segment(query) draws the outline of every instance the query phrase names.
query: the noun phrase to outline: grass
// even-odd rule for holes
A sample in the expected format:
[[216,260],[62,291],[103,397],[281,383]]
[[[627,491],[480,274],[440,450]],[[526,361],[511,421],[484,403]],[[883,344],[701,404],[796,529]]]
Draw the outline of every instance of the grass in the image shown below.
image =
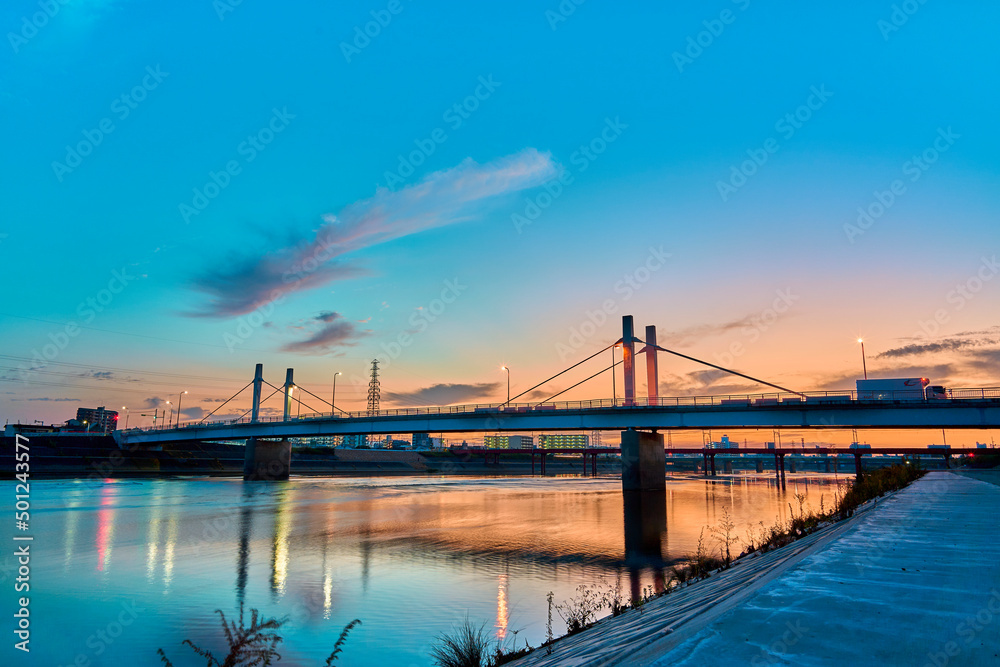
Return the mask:
[[486,622],[477,626],[467,617],[452,632],[439,635],[431,651],[431,656],[438,667],[497,667],[522,657],[533,650],[527,643],[519,650],[516,645],[517,632],[513,632],[510,640],[493,639],[486,629]]
[[[227,621],[225,614],[220,610],[216,610],[220,617],[224,635],[230,651],[221,661],[210,650],[199,647],[187,638],[181,643],[188,646],[199,656],[206,659],[208,667],[264,667],[282,659],[277,647],[283,641],[278,632],[288,619],[267,618],[261,615],[257,609],[251,609],[250,625],[245,625],[244,614],[244,607],[241,603],[238,621]],[[341,653],[348,634],[355,626],[362,622],[358,619],[353,619],[341,632],[333,651],[324,663],[325,667],[331,667],[337,660]],[[167,667],[174,667],[161,647],[157,652],[163,664]]]

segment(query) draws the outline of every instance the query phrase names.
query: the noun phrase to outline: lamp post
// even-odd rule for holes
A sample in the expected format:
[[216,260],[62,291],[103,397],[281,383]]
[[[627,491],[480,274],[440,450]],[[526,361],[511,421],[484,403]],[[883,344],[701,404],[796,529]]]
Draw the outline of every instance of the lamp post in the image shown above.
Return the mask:
[[122,410],[125,410],[126,412],[125,429],[127,430],[128,426],[128,422],[129,412],[128,408],[126,406],[122,406]]
[[859,338],[857,342],[861,345],[862,359],[863,363],[864,379],[867,380],[866,360],[865,358],[864,343],[863,338]]
[[[171,402],[166,400],[166,404],[171,406],[169,416],[167,417],[166,424],[169,428],[169,425],[173,418],[173,406]],[[166,409],[165,407],[165,411],[166,413]]]
[[189,392],[185,390],[179,394],[177,410],[177,418],[176,425],[179,429],[179,422],[181,414],[180,409],[181,411],[181,404],[183,395]]
[[90,427],[89,421],[85,420],[82,422],[87,425],[86,432],[89,433]]
[[507,375],[507,400],[504,406],[509,406],[510,400],[510,369],[505,365],[501,367],[501,370],[505,371]]
[[336,384],[337,376],[341,375],[341,372],[335,372],[333,380],[333,389],[331,402],[332,412],[332,416],[336,416],[335,398],[336,392]]

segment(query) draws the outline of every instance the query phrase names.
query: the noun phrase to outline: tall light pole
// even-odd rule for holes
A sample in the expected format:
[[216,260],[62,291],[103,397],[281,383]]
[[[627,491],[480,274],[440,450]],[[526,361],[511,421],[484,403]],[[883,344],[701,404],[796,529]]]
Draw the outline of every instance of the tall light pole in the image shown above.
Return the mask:
[[128,408],[126,406],[122,406],[122,410],[125,410],[126,412],[125,429],[127,430],[128,426],[128,422],[129,412]]
[[[173,406],[171,402],[166,400],[166,404],[171,406],[169,415],[166,420],[166,424],[168,428],[171,420],[172,422],[173,416]],[[165,411],[166,413],[166,409],[165,407]]]
[[332,416],[336,416],[335,400],[336,390],[336,384],[337,376],[341,375],[341,372],[335,372],[333,380],[333,389],[331,402],[332,412]]
[[185,390],[179,394],[177,410],[177,419],[176,424],[179,429],[179,422],[181,414],[180,409],[181,411],[181,404],[183,395],[189,392]]
[[501,367],[501,370],[505,371],[507,375],[507,400],[504,406],[509,406],[510,400],[510,369],[505,365]]
[[866,360],[865,358],[864,343],[863,338],[859,338],[857,342],[861,345],[862,359],[863,363],[864,379],[867,380]]

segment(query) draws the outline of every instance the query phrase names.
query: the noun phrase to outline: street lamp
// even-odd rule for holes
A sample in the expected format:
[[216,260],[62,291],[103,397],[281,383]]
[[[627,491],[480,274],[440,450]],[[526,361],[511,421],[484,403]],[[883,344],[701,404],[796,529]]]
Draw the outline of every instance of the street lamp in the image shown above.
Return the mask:
[[333,379],[333,390],[331,402],[332,412],[332,416],[336,416],[335,400],[336,390],[336,382],[337,376],[341,375],[341,372],[336,372]]
[[858,342],[861,346],[862,357],[864,374],[864,379],[867,380],[867,375],[865,355],[863,338],[858,338]]
[[126,406],[122,406],[122,410],[125,410],[126,412],[125,429],[127,430],[128,426],[128,422],[129,412],[128,408]]
[[504,406],[509,406],[510,400],[510,369],[505,365],[501,367],[501,370],[505,371],[507,375],[507,400]]
[[177,418],[176,425],[179,429],[179,422],[181,414],[181,403],[183,395],[189,392],[185,390],[179,394],[178,404],[177,411]]
[[[167,426],[169,427],[170,420],[171,422],[173,418],[173,407],[171,402],[166,400],[166,404],[171,406],[169,415],[166,421]],[[166,413],[166,408],[165,411]]]
[[90,427],[89,421],[85,420],[84,419],[83,424],[87,425],[87,427],[86,432],[89,433]]

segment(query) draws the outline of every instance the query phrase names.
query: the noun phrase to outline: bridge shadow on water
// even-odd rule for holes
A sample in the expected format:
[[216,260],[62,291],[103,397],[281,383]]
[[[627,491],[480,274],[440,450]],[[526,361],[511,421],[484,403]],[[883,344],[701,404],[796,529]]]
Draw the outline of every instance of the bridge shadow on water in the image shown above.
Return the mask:
[[665,570],[669,566],[663,556],[664,543],[667,531],[666,491],[623,491],[624,539],[624,556],[625,566],[628,571],[631,597],[633,602],[638,602],[642,598],[641,575],[644,570],[652,571],[654,592],[663,592],[666,583]]

